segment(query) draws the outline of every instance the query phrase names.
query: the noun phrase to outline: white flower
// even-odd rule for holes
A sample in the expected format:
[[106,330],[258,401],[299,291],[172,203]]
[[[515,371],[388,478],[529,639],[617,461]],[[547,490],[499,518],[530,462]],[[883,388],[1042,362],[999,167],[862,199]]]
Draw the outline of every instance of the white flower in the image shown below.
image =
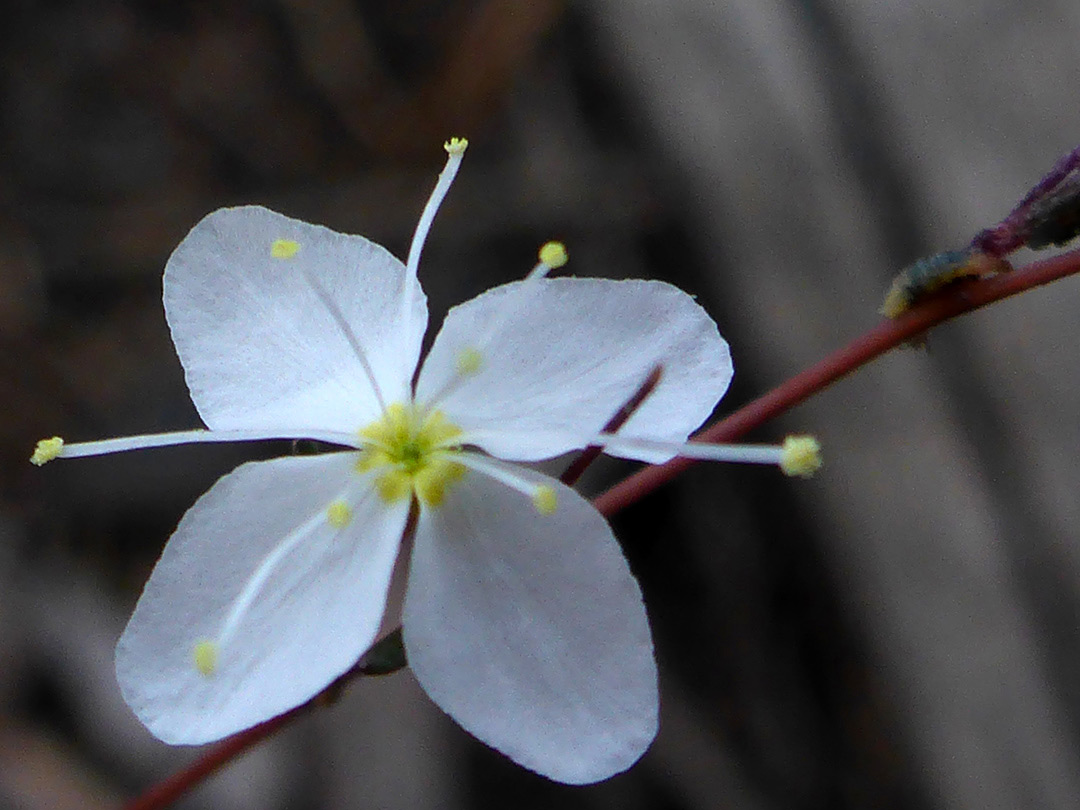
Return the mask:
[[[663,282],[543,277],[566,257],[552,246],[527,280],[495,288],[451,310],[416,376],[428,311],[415,271],[426,232],[461,160],[464,142],[452,141],[449,160],[418,227],[407,266],[367,239],[335,233],[255,206],[218,210],[199,222],[173,253],[164,271],[165,312],[195,405],[209,430],[67,445],[56,439],[41,442],[34,461],[177,443],[279,437],[314,438],[351,450],[244,464],[217,482],[184,516],[157,564],[118,644],[116,667],[122,694],[143,723],[166,743],[202,743],[230,735],[305,702],[350,668],[380,635],[398,623],[387,595],[405,537],[407,584],[401,620],[409,665],[430,697],[468,731],[528,768],[568,784],[598,781],[631,766],[647,748],[657,729],[657,679],[648,624],[638,587],[604,518],[571,488],[517,463],[549,458],[602,440],[609,453],[650,461],[668,459],[713,409],[733,374],[727,347],[710,318],[689,296]],[[660,362],[664,377],[616,437],[597,437],[606,421]]]

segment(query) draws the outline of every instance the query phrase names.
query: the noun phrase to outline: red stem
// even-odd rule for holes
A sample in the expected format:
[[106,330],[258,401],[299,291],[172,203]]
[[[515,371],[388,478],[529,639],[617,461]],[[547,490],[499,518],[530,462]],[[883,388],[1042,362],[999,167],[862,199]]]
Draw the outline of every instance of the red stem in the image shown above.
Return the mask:
[[[1019,270],[989,278],[965,281],[949,286],[894,320],[887,320],[820,362],[782,383],[771,391],[697,434],[693,440],[718,443],[731,442],[764,423],[784,413],[875,358],[925,332],[932,327],[959,315],[1076,273],[1080,271],[1080,250],[1074,250],[1059,256],[1033,263]],[[595,498],[593,503],[602,514],[609,517],[669,481],[696,462],[685,458],[676,458],[666,464],[644,468]]]
[[[883,322],[824,360],[784,382],[768,393],[697,434],[695,440],[707,442],[730,442],[797,405],[868,362],[949,319],[997,301],[1080,272],[1080,249],[1033,263],[1020,270],[990,278],[965,281],[949,287],[920,303],[897,319]],[[206,753],[186,769],[170,777],[127,805],[125,810],[160,810],[254,745],[264,739],[321,699],[321,695],[309,702],[227,739]],[[677,458],[663,465],[646,467],[595,498],[594,504],[601,513],[610,517],[672,479],[695,462],[689,459]],[[357,668],[342,676],[323,693],[332,692],[363,671]]]
[[371,668],[362,658],[356,665],[336,679],[312,699],[284,713],[225,739],[203,754],[190,765],[154,786],[124,806],[124,810],[159,810],[170,805],[201,782],[294,719],[317,705],[330,704],[338,698],[345,685],[359,675],[386,675],[385,671]]
[[184,794],[250,748],[273,733],[307,708],[309,704],[304,704],[289,711],[226,739],[204,754],[191,765],[162,781],[125,806],[125,810],[158,810],[172,804]]
[[[636,391],[602,428],[602,433],[615,433],[623,426],[655,389],[662,377],[663,365],[656,365]],[[586,447],[559,477],[560,481],[568,486],[572,486],[577,482],[587,469],[603,452],[603,447],[596,445],[591,445]]]

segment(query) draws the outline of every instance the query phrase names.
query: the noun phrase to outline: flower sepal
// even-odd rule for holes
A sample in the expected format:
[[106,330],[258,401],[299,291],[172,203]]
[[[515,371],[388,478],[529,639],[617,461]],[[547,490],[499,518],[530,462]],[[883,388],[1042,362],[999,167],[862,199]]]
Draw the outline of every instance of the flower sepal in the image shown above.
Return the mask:
[[369,676],[377,676],[388,675],[403,669],[408,665],[407,658],[403,642],[402,627],[398,628],[374,644],[361,659],[357,668],[361,674]]

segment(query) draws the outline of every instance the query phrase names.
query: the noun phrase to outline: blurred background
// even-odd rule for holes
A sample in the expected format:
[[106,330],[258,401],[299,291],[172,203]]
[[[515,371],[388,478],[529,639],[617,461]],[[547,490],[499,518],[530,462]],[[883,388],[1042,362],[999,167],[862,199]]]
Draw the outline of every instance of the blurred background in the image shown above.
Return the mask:
[[[123,706],[112,672],[112,647],[165,540],[194,499],[241,460],[284,453],[288,447],[180,448],[31,467],[26,461],[36,439],[58,433],[72,440],[198,427],[160,308],[160,275],[168,254],[199,217],[220,206],[253,202],[376,240],[403,256],[452,134],[472,141],[462,172],[434,227],[420,272],[437,322],[450,305],[528,271],[543,240],[564,239],[576,275],[665,278],[698,296],[732,345],[737,377],[718,413],[728,413],[872,326],[890,276],[918,256],[964,244],[977,229],[997,221],[1059,155],[1080,142],[1080,6],[1066,0],[907,0],[530,0],[7,1],[0,33],[0,734],[0,808],[112,808],[197,755],[156,742]],[[600,785],[570,789],[529,774],[473,740],[429,702],[407,673],[355,682],[335,706],[311,714],[196,790],[183,808],[625,808],[629,810],[912,810],[1075,807],[1080,788],[1080,386],[1076,372],[1080,283],[1070,279],[936,329],[926,351],[896,351],[749,438],[772,441],[795,429],[820,435],[828,465],[813,482],[790,482],[771,469],[701,466],[616,518],[614,527],[644,588],[662,673],[662,732],[637,767]],[[632,468],[598,463],[582,486],[595,493]]]

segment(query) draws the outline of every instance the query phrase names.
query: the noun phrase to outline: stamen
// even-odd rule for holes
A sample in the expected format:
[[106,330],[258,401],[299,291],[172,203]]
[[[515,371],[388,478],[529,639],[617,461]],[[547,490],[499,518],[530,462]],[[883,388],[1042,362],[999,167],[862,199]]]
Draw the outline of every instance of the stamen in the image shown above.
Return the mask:
[[452,138],[443,145],[448,154],[448,159],[427,202],[416,227],[407,259],[401,317],[403,334],[410,334],[411,326],[411,301],[408,294],[412,281],[416,279],[418,266],[423,247],[437,211],[445,198],[461,164],[468,142],[465,138]]
[[549,241],[542,246],[539,253],[540,262],[552,269],[558,269],[565,265],[568,261],[568,255],[565,247],[561,242],[553,241]]
[[220,443],[288,439],[308,439],[357,449],[361,446],[353,434],[333,431],[306,431],[301,435],[282,435],[283,431],[255,430],[199,430],[142,435],[68,444],[58,437],[40,441],[31,458],[32,463],[40,465],[55,458],[72,458],[102,455],[133,450],[199,443]]
[[456,453],[440,453],[437,457],[430,459],[423,468],[412,476],[412,489],[420,503],[429,507],[439,507],[444,500],[446,492],[450,485],[461,479],[466,473],[466,468],[458,462]]
[[526,277],[524,281],[532,281],[546,277],[552,270],[561,268],[568,263],[568,254],[563,243],[555,241],[549,241],[542,246],[538,253],[538,262]]
[[783,446],[728,444],[712,444],[692,441],[684,443],[659,441],[627,437],[616,434],[603,433],[586,440],[591,444],[598,444],[609,450],[624,452],[639,451],[661,453],[692,459],[723,462],[770,464],[778,465],[785,474],[810,478],[822,465],[819,443],[811,436],[788,437]]
[[60,436],[55,436],[49,439],[43,439],[38,442],[30,459],[31,463],[37,466],[42,466],[46,463],[60,456],[64,447],[64,441]]
[[591,443],[599,444],[605,448],[625,452],[642,451],[652,453],[660,453],[692,459],[725,462],[736,462],[780,465],[783,453],[783,447],[776,445],[711,444],[699,442],[669,442],[628,437],[617,434],[600,434],[587,440]]
[[526,479],[510,467],[499,464],[492,459],[469,452],[460,452],[453,455],[454,459],[462,465],[487,476],[530,498],[537,511],[543,515],[554,514],[557,506],[557,494],[554,488],[547,484],[536,484]]
[[385,504],[391,504],[412,496],[413,492],[413,476],[399,468],[395,467],[378,476],[375,481],[376,491]]
[[781,469],[786,475],[807,478],[812,477],[823,464],[820,452],[820,444],[813,436],[802,435],[786,437],[783,447],[780,465]]

